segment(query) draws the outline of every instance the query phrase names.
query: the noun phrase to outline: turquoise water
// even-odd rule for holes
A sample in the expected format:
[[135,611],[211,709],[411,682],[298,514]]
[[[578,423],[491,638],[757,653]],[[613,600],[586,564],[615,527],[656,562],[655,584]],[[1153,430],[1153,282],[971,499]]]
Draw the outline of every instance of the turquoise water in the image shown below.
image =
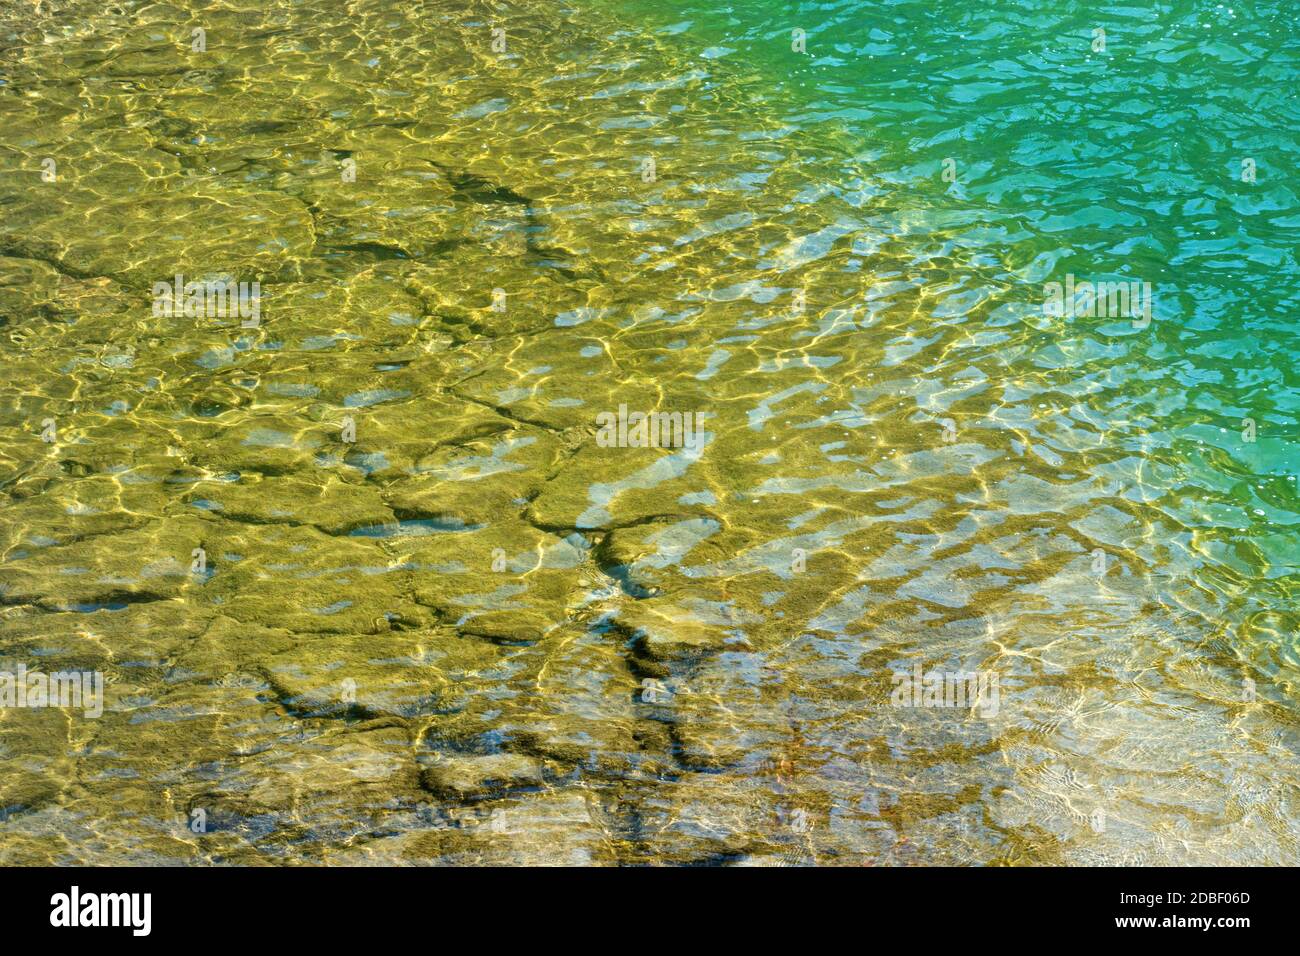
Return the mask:
[[[1300,858],[1297,749],[1300,408],[1296,356],[1300,43],[1282,5],[1009,3],[355,2],[23,4],[0,0],[0,493],[0,669],[102,674],[104,711],[0,704],[0,859],[8,863],[765,864],[1295,864]],[[156,285],[259,282],[260,312],[159,309]],[[1124,283],[1114,300],[1050,308],[1052,284]],[[678,415],[652,445],[628,415]]]

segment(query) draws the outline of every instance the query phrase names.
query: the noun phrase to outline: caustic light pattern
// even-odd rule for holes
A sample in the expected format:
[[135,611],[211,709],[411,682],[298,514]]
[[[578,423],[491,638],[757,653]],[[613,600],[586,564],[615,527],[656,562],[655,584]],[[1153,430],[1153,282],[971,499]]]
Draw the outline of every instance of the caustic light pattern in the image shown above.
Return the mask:
[[1280,2],[1123,4],[706,0],[214,0],[0,0],[0,864],[1298,864],[1300,343],[1300,53],[1293,8]]

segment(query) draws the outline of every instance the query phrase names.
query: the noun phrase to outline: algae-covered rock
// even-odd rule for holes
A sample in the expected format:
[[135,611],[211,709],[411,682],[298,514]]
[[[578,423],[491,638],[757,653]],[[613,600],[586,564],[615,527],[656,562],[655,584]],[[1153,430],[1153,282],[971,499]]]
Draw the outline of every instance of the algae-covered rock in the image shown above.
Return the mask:
[[436,795],[462,800],[479,798],[503,791],[542,785],[543,769],[540,761],[510,752],[478,756],[443,755],[424,767],[420,774],[421,784],[428,790]]
[[[411,799],[419,795],[416,768],[410,755],[408,734],[401,728],[388,727],[361,729],[342,728],[285,742],[241,761],[232,780],[249,804],[276,814],[294,813],[300,820],[320,826],[324,817],[346,817],[348,801],[356,806],[377,808],[401,798]],[[202,805],[202,792],[190,799],[191,804]]]
[[389,632],[378,634],[352,635],[319,635],[272,656],[261,655],[256,670],[265,677],[284,706],[294,713],[306,716],[416,717],[439,712],[447,681],[439,670],[426,664],[424,646],[428,639],[403,632]]
[[52,266],[39,260],[13,258],[0,256],[0,316],[6,320],[6,324],[30,323],[33,319],[44,318],[53,310],[55,295],[59,286],[59,273]]
[[137,529],[125,530],[115,535],[99,535],[79,540],[62,547],[43,547],[11,560],[0,570],[0,586],[5,604],[34,604],[54,610],[120,608],[132,603],[172,600],[203,584],[207,575],[193,570],[193,554],[210,536],[210,525],[199,518],[186,517],[168,521],[155,521]]
[[410,862],[427,864],[437,862],[454,865],[531,866],[588,866],[613,862],[614,856],[609,834],[583,794],[572,791],[561,792],[546,790],[535,793],[513,794],[497,800],[486,801],[467,812],[436,815],[437,825],[414,837],[401,839],[401,857]]
[[330,535],[345,534],[353,529],[381,525],[393,520],[393,513],[384,505],[376,488],[327,475],[317,480],[250,476],[234,482],[203,482],[195,484],[182,500],[187,504],[215,514],[224,519],[259,524],[308,524]]
[[0,758],[5,761],[6,771],[0,778],[0,815],[7,821],[12,817],[53,804],[66,789],[74,785],[77,774],[77,764],[70,751],[75,742],[84,739],[84,722],[81,730],[74,729],[73,722],[84,720],[80,713],[55,709],[19,708],[8,706],[0,710]]
[[722,650],[733,642],[722,628],[703,619],[697,614],[669,600],[654,598],[625,605],[619,612],[618,621],[621,631],[627,634],[632,649],[648,669],[660,673],[665,673],[670,665],[696,660]]
[[[446,443],[416,461],[412,475],[395,480],[383,487],[383,499],[400,519],[438,518],[480,524],[499,520],[508,515],[521,513],[529,500],[537,494],[558,457],[557,439],[539,428],[503,429],[499,426],[481,438],[459,435],[446,436]],[[491,420],[486,412],[469,405],[470,419]],[[464,425],[465,414],[458,419]]]

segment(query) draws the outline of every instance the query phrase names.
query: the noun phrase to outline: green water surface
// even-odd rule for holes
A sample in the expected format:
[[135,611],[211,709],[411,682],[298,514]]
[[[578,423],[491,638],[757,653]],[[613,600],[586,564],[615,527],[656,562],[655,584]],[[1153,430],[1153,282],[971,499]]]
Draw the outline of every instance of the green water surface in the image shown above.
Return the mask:
[[[67,707],[0,707],[0,863],[1296,864],[1300,859],[1298,539],[1300,47],[1292,9],[1280,3],[858,2],[244,0],[206,4],[0,1],[0,655],[6,668],[103,674],[103,716]],[[1069,278],[1150,284],[1152,319],[1045,312],[1044,286]],[[188,280],[260,283],[260,319],[155,310],[155,285]],[[704,416],[698,443],[624,448],[600,439],[597,417],[620,410]],[[895,700],[896,677],[919,669],[994,680],[997,700],[921,707]]]

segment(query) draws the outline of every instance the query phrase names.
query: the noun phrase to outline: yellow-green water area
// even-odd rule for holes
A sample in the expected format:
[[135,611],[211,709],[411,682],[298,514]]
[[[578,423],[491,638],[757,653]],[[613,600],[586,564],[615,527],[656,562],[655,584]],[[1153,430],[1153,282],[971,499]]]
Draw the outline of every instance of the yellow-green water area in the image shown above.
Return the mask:
[[[102,674],[103,715],[72,706],[0,706],[0,864],[1294,864],[1300,861],[1297,746],[1297,239],[1295,29],[1276,7],[1164,3],[1157,12],[1078,4],[830,4],[272,0],[196,3],[0,2],[0,670]],[[1150,283],[1152,319],[1045,310],[1044,288],[1067,279]]]

